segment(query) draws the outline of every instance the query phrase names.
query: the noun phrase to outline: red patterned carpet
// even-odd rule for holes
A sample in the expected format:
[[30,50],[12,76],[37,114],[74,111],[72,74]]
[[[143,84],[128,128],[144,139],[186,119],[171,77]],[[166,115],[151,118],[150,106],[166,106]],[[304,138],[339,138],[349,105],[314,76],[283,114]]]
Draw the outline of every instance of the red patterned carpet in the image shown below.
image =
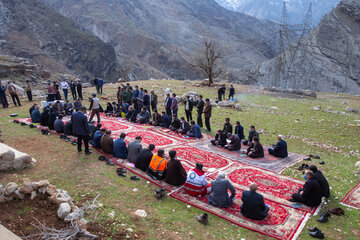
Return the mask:
[[341,203],[344,205],[352,207],[358,209],[360,209],[360,182],[349,192],[348,192],[346,196],[342,199]]
[[[210,206],[207,202],[207,196],[200,198],[195,198],[186,194],[182,188],[177,188],[169,185],[162,181],[156,181],[152,179],[145,173],[135,168],[133,168],[125,161],[108,156],[118,165],[123,167],[135,174],[165,189],[170,192],[170,196],[174,198],[213,214],[237,225],[278,239],[285,240],[295,239],[298,234],[302,229],[308,218],[309,214],[313,213],[315,209],[306,207],[298,208],[293,208],[291,204],[287,199],[303,185],[303,182],[286,176],[279,175],[278,172],[298,161],[298,155],[290,154],[290,157],[284,160],[280,160],[267,155],[265,159],[255,160],[251,160],[241,157],[239,153],[226,151],[226,150],[214,148],[208,144],[211,136],[204,134],[203,138],[199,140],[185,137],[181,135],[162,128],[147,125],[133,124],[121,119],[109,118],[102,115],[102,121],[103,127],[111,130],[113,138],[118,138],[122,132],[127,133],[126,142],[133,141],[139,134],[143,139],[142,144],[146,147],[151,143],[155,144],[156,148],[164,148],[167,152],[173,149],[177,151],[178,157],[187,171],[195,167],[196,162],[203,163],[209,182],[217,177],[218,171],[224,171],[237,190],[236,200],[231,208],[223,209]],[[243,217],[240,213],[241,197],[242,191],[247,190],[250,182],[256,182],[259,187],[259,191],[264,197],[266,203],[270,205],[271,209],[267,218],[262,221],[256,221]],[[17,119],[30,125],[31,120],[26,119]],[[269,165],[260,165],[265,162],[272,163]],[[238,161],[239,158],[247,160]],[[67,117],[64,121],[68,121]],[[99,149],[98,151],[103,154]]]

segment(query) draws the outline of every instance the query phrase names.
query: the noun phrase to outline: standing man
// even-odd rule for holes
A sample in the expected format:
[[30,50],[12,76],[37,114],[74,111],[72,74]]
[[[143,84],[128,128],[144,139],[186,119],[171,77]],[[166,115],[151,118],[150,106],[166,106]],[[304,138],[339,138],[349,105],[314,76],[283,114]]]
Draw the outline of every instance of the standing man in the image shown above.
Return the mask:
[[210,100],[211,99],[207,98],[205,100],[206,105],[204,110],[203,111],[205,119],[205,123],[207,130],[205,131],[210,132],[211,132],[210,120],[212,109],[211,102],[210,104]]
[[172,95],[172,99],[171,108],[173,115],[177,116],[178,110],[178,102],[176,96],[176,95],[174,92]]
[[[12,83],[9,82],[7,86],[9,92],[11,96],[12,100],[13,101],[15,106],[22,106],[19,99],[17,92],[17,90],[14,84],[15,84],[14,82]],[[17,104],[16,102],[17,100]]]
[[59,88],[60,88],[59,84],[55,81],[53,83],[55,91],[55,99],[57,100],[61,100],[61,96]]
[[117,100],[117,102],[120,106],[122,103],[122,93],[124,92],[124,88],[123,90],[119,85],[118,90],[116,94]]
[[72,81],[71,80],[70,87],[73,99],[74,100],[78,99],[77,98],[76,89],[76,83],[75,83]]
[[223,84],[222,89],[222,97],[225,101],[226,99],[226,95],[225,97],[226,93],[226,88],[225,84]]
[[83,100],[82,89],[82,85],[81,81],[78,81],[76,86],[77,88],[77,92],[80,99]]
[[149,95],[147,90],[145,88],[143,98],[143,103],[146,109],[150,114],[151,115],[150,100],[150,95]]
[[92,94],[93,98],[91,100],[90,106],[89,110],[91,110],[91,115],[89,121],[90,122],[91,122],[95,114],[96,114],[97,118],[97,123],[100,123],[100,111],[99,100],[96,96],[96,93],[94,93]]
[[226,136],[229,132],[230,133],[232,134],[233,130],[232,124],[230,122],[230,118],[225,118],[225,121],[223,129],[223,132]]
[[99,78],[97,82],[98,89],[98,93],[102,94],[103,92],[103,88],[104,80],[101,78]]
[[223,91],[222,93],[223,89],[222,87],[218,89],[218,100],[221,101],[222,101]]
[[155,108],[156,110],[157,108],[158,101],[158,97],[154,92],[154,90],[151,90],[151,94],[150,96],[151,102],[151,106],[153,112]]
[[172,102],[172,98],[171,98],[169,93],[167,93],[165,99],[164,105],[166,110],[166,112],[170,117],[171,113],[171,108]]
[[94,81],[93,79],[94,85],[96,88],[97,93],[99,93],[98,80],[98,76],[95,76],[95,77]]
[[26,80],[26,89],[25,87],[27,95],[29,101],[31,102],[32,100],[32,91],[31,87],[30,82],[29,80]]
[[85,147],[85,154],[87,154],[87,155],[92,153],[89,149],[89,133],[90,133],[88,121],[86,115],[86,107],[82,106],[79,111],[72,114],[71,120],[73,127],[73,134],[77,136],[77,148],[78,152],[82,152],[82,142],[84,143]]
[[3,85],[2,87],[2,84],[0,80],[0,100],[3,106],[3,108],[7,108],[8,107],[8,103],[6,95],[6,89]]
[[186,117],[188,122],[192,121],[192,115],[193,103],[191,99],[190,100],[190,96],[186,96],[185,101],[185,109]]
[[235,89],[234,89],[233,85],[230,85],[230,87],[229,92],[230,90],[229,94],[229,98],[227,99],[231,100],[229,99],[234,100]]
[[203,127],[202,116],[204,108],[205,103],[203,99],[203,97],[201,94],[199,97],[199,101],[197,105],[197,123],[201,128]]
[[68,90],[69,86],[67,82],[64,80],[62,80],[61,84],[62,92],[63,90],[65,100],[68,100]]

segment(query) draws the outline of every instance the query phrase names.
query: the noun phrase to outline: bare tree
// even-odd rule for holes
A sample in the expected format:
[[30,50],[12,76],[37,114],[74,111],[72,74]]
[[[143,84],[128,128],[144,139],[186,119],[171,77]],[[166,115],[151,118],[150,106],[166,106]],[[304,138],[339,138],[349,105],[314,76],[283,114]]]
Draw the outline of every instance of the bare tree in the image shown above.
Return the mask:
[[196,69],[200,69],[204,75],[208,76],[209,81],[209,85],[210,87],[214,80],[215,79],[225,72],[224,68],[218,63],[223,59],[224,55],[223,53],[216,43],[212,40],[205,40],[203,43],[204,51],[200,54],[197,56],[195,56],[191,64],[191,67]]
[[118,67],[117,71],[118,77],[124,81],[128,81],[129,79],[129,75],[131,71],[132,71],[130,66],[126,63],[124,63],[122,68],[120,70]]

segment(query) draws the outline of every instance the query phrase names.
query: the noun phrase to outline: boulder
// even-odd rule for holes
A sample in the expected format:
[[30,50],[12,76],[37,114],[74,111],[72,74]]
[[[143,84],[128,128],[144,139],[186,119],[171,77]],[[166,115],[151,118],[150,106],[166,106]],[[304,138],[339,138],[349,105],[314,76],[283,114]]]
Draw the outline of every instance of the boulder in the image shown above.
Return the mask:
[[360,110],[357,109],[352,107],[346,107],[346,111],[352,112],[355,113],[360,113]]
[[36,198],[37,196],[37,192],[35,191],[34,190],[31,194],[30,199],[32,200]]
[[9,196],[15,192],[18,188],[18,186],[15,182],[11,182],[7,184],[5,188],[4,194],[5,196]]
[[0,184],[0,196],[3,195],[5,190],[2,184]]
[[13,194],[16,199],[20,199],[21,200],[25,198],[25,195],[24,194],[20,192],[19,188],[13,193],[15,194]]
[[230,100],[226,101],[221,101],[217,104],[221,107],[227,107],[231,108],[235,107],[235,105],[234,101]]
[[77,212],[72,212],[64,218],[65,223],[66,222],[77,221],[83,217],[84,216],[84,212],[82,211],[75,211]]
[[320,109],[321,111],[321,106],[316,106],[312,108],[314,109],[313,110],[319,111]]
[[236,108],[237,110],[242,111],[242,106],[240,104],[236,104],[235,106],[235,110]]
[[49,184],[46,188],[46,190],[47,194],[51,196],[55,194],[56,192],[56,186]]
[[209,79],[205,79],[201,81],[201,85],[205,86],[209,86]]
[[36,183],[38,183],[38,186],[39,188],[46,187],[50,184],[48,180],[46,179],[44,180],[42,180]]
[[60,189],[58,189],[55,194],[51,197],[56,204],[60,204],[64,202],[71,202],[72,200],[70,196],[67,191]]
[[190,96],[191,99],[196,100],[199,98],[199,94],[198,93],[193,91],[189,91],[189,92],[183,94],[181,98],[184,100],[185,100],[186,96]]
[[71,208],[69,204],[65,202],[63,203],[61,203],[58,209],[57,214],[60,219],[63,219],[70,214]]
[[163,89],[163,95],[165,98],[166,94],[170,94],[171,95],[172,94],[172,90],[170,88],[167,88]]
[[12,168],[16,170],[20,170],[24,168],[24,163],[22,158],[15,158],[12,165]]
[[28,179],[23,179],[23,181],[19,189],[20,191],[21,192],[25,194],[31,194],[33,191],[32,182]]
[[11,161],[3,161],[1,158],[0,160],[0,171],[9,171],[13,169],[13,162]]
[[46,187],[42,187],[38,189],[38,192],[44,194],[48,191],[46,190],[47,188]]
[[147,217],[147,214],[145,210],[144,210],[139,209],[135,211],[135,215],[143,218]]

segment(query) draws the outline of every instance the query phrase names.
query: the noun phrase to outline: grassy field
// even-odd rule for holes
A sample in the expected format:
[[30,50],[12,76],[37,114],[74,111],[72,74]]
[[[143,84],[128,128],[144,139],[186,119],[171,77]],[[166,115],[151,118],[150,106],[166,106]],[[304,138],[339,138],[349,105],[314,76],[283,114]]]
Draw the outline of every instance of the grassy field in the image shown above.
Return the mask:
[[[22,107],[16,108],[0,109],[0,116],[4,142],[9,145],[32,155],[39,162],[35,168],[9,173],[0,173],[0,182],[5,183],[12,181],[20,182],[22,178],[27,177],[33,180],[48,179],[59,188],[67,190],[74,199],[79,201],[83,198],[94,197],[101,191],[100,200],[103,204],[99,220],[115,231],[121,231],[125,228],[132,228],[139,239],[271,239],[265,236],[234,225],[210,214],[208,227],[200,225],[195,218],[201,211],[195,208],[187,209],[186,204],[170,198],[159,201],[153,197],[155,186],[142,180],[135,182],[116,176],[115,167],[108,166],[97,160],[98,153],[87,156],[77,153],[76,148],[70,144],[66,144],[56,136],[43,136],[39,131],[13,124],[9,114],[18,113],[20,117],[26,117],[31,104],[25,101]],[[276,94],[265,94],[258,89],[237,85],[236,89],[239,102],[243,107],[242,112],[232,109],[214,108],[211,120],[213,135],[217,128],[221,128],[225,117],[230,117],[233,124],[238,119],[248,132],[250,125],[255,125],[260,132],[262,144],[268,145],[276,143],[276,136],[280,133],[287,137],[289,151],[301,154],[319,154],[326,164],[318,165],[318,160],[313,160],[320,168],[327,178],[332,189],[329,204],[323,208],[340,206],[339,202],[360,180],[360,170],[355,168],[355,163],[360,160],[360,127],[355,125],[360,118],[359,114],[349,113],[345,115],[326,112],[330,108],[335,111],[344,111],[347,106],[360,108],[360,97],[338,94],[318,93],[318,99],[286,97]],[[332,216],[327,223],[321,224],[316,221],[318,217],[312,216],[306,226],[315,226],[321,229],[328,239],[360,239],[360,211],[342,206],[347,214],[343,217]],[[148,90],[154,89],[161,96],[162,89],[168,87],[179,95],[189,91],[195,91],[206,97],[215,99],[217,90],[213,88],[188,86],[178,81],[144,81],[136,83]],[[106,85],[103,96],[115,100],[117,85]],[[284,171],[284,175],[301,179],[301,172],[294,169],[301,163]],[[148,214],[148,218],[140,219],[133,214],[138,209],[144,209]],[[305,228],[298,239],[312,239]],[[95,88],[85,89],[85,100]],[[108,215],[113,210],[115,215],[110,224]],[[182,104],[179,108],[180,116],[185,112]],[[313,106],[322,106],[320,111],[313,110]],[[101,105],[105,106],[107,101],[103,100]]]

